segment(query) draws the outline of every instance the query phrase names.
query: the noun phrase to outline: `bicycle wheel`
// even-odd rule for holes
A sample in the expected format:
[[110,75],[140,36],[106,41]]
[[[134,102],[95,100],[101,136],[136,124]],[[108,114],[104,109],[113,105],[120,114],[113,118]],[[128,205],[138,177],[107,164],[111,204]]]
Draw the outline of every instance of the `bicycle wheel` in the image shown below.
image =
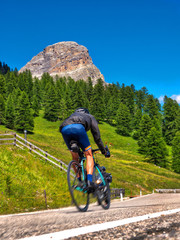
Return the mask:
[[68,185],[69,189],[73,202],[79,211],[83,212],[87,211],[89,204],[89,195],[88,193],[83,191],[83,187],[85,184],[85,182],[79,182],[78,178],[80,175],[82,180],[83,180],[82,171],[81,167],[78,162],[77,162],[73,160],[69,163],[68,168],[67,177],[68,181]]
[[99,167],[96,166],[96,168],[94,168],[94,174],[93,172],[94,180],[97,183],[95,184],[99,183],[98,187],[97,185],[96,193],[98,205],[101,205],[103,209],[109,209],[110,205],[110,188],[109,184],[103,176],[102,172],[100,175],[99,171]]
[[109,209],[110,205],[110,200],[111,200],[110,198],[111,196],[109,183],[105,180],[106,184],[106,185],[102,187],[101,191],[102,197],[100,200],[102,208],[106,210]]

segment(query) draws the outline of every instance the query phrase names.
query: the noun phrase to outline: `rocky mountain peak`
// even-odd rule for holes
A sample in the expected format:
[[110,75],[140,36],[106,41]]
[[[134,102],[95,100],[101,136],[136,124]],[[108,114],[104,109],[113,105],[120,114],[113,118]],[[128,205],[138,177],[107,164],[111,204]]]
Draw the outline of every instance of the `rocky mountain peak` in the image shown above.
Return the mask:
[[70,41],[68,42],[61,42],[48,46],[41,52],[37,55],[33,57],[31,61],[30,61],[22,68],[21,68],[19,72],[22,72],[28,69],[31,71],[33,77],[37,76],[36,77],[40,78],[43,73],[48,72],[52,77],[57,75],[61,77],[65,76],[66,77],[70,76],[72,78],[76,81],[80,79],[87,80],[90,76],[94,85],[99,77],[104,81],[104,77],[99,70],[93,63],[87,48],[83,46],[78,44],[75,42]]

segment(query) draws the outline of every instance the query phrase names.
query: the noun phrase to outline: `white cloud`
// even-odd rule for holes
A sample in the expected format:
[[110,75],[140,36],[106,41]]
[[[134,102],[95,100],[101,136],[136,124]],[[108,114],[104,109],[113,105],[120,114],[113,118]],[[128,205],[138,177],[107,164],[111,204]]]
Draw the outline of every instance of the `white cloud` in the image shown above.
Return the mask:
[[[178,104],[180,104],[180,95],[175,95],[175,94],[170,97],[170,98],[177,101]],[[164,95],[161,95],[158,99],[160,103],[160,104],[164,104]]]
[[163,99],[164,101],[164,95],[161,95],[158,99],[161,104],[162,104],[164,103]]
[[180,95],[172,95],[171,98],[175,100],[180,104]]

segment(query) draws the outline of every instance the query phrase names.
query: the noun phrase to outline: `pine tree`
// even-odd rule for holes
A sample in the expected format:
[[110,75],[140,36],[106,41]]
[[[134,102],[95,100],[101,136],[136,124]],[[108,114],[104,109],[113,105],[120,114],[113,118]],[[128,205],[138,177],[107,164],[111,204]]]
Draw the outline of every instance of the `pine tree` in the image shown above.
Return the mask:
[[73,79],[69,78],[68,77],[66,91],[66,95],[65,99],[68,112],[68,115],[72,114],[74,112],[75,108],[75,95],[74,97],[75,93],[75,81]]
[[172,142],[172,168],[175,172],[180,174],[180,131],[178,131],[175,136]]
[[117,110],[119,106],[120,102],[119,97],[119,91],[118,87],[114,84],[108,84],[110,85],[105,86],[105,118],[107,122],[113,125],[117,124],[116,123],[116,116]]
[[18,100],[22,93],[22,91],[18,88],[16,89],[14,89],[12,93],[12,96],[14,108],[16,111],[17,103],[18,105]]
[[40,82],[38,78],[34,78],[33,88],[32,92],[33,90],[33,98],[35,95],[38,100],[39,104],[39,109],[41,106],[42,99],[41,92],[41,87]]
[[33,95],[32,103],[33,115],[35,117],[39,116],[40,106],[39,100],[36,95]]
[[136,109],[133,120],[132,119],[132,123],[133,129],[132,136],[134,139],[138,139],[139,137],[139,128],[142,117],[142,111],[139,107],[138,109]]
[[135,112],[133,120],[133,129],[138,130],[139,130],[139,126],[141,121],[142,115],[142,110],[138,108]]
[[41,91],[40,89],[41,93],[40,95],[41,95],[42,106],[43,106],[44,108],[45,104],[47,97],[48,86],[51,85],[55,86],[54,85],[54,82],[52,77],[51,77],[49,73],[44,73],[41,77],[40,83]]
[[86,96],[85,91],[83,88],[83,86],[81,82],[82,81],[77,81],[79,82],[76,82],[74,90],[73,102],[74,104],[74,109],[77,109],[79,107],[83,107],[88,108],[88,100]]
[[98,81],[96,85],[94,86],[92,100],[90,103],[90,111],[95,117],[98,121],[103,121],[105,117],[105,107],[104,94],[104,90],[103,81],[100,79],[98,79]]
[[47,91],[46,98],[47,96],[45,104],[44,118],[50,121],[57,121],[58,117],[58,104],[57,97],[55,89],[53,85],[49,83],[47,86]]
[[142,116],[139,126],[138,137],[139,135],[138,142],[139,148],[139,152],[143,154],[146,154],[147,150],[147,144],[146,140],[148,135],[150,131],[153,126],[153,124],[151,118],[150,119],[149,115],[146,114]]
[[134,93],[131,87],[127,86],[126,86],[123,91],[122,100],[121,102],[125,104],[126,104],[126,105],[129,109],[132,116],[133,118],[134,114],[135,103],[134,100]]
[[2,94],[0,94],[0,125],[5,123],[5,102]]
[[146,99],[148,95],[148,90],[144,87],[142,88],[141,89],[141,90],[136,91],[135,94],[135,102],[138,108],[142,110],[143,110],[146,100]]
[[93,86],[91,78],[89,76],[87,86],[87,97],[89,102],[91,102],[93,93]]
[[14,103],[12,94],[9,94],[6,104],[5,113],[5,124],[7,128],[13,129],[14,127],[14,122],[15,114]]
[[57,98],[60,105],[60,102],[63,97],[65,100],[66,88],[66,83],[64,79],[62,78],[57,78],[55,84],[56,91],[57,95]]
[[166,157],[168,154],[168,153],[165,141],[164,140],[160,131],[159,131],[154,127],[152,127],[146,139],[146,157],[148,160],[148,162],[154,163],[154,164],[162,167],[166,167],[166,163],[167,159]]
[[176,131],[180,131],[180,106],[178,110],[177,109],[177,114],[175,119],[175,123],[176,127],[175,126],[176,130]]
[[5,101],[6,93],[6,84],[5,77],[4,76],[0,74],[0,93],[3,97]]
[[163,107],[164,111],[163,128],[163,135],[165,138],[167,144],[171,145],[171,143],[174,137],[176,132],[177,132],[177,124],[176,119],[178,114],[179,108],[179,107],[178,103],[174,100],[165,96],[164,99],[164,103]]
[[14,91],[13,90],[17,88],[18,82],[17,77],[14,72],[8,72],[5,76],[6,83],[5,87],[6,85],[6,97],[10,96],[8,95],[10,94]]
[[157,100],[154,100],[156,99],[152,96],[154,95],[148,95],[146,99],[144,108],[144,112],[149,115],[151,119],[157,118],[155,119],[160,119],[160,114]]
[[108,102],[107,103],[105,110],[107,122],[113,125],[116,125],[116,116],[118,107],[117,107],[114,97],[112,97],[114,96],[110,97]]
[[131,119],[131,114],[129,108],[124,104],[122,103],[121,102],[117,111],[116,119],[117,129],[117,133],[118,133],[124,136],[129,136],[131,131],[131,123],[130,125]]
[[125,84],[123,82],[122,86],[120,86],[119,93],[119,97],[120,103],[121,101],[124,105],[125,103],[125,98],[124,100],[125,92]]
[[17,106],[15,115],[15,119],[14,126],[17,131],[22,131],[26,130],[32,132],[34,127],[34,123],[32,109],[30,108],[30,104],[28,96],[25,92],[22,92],[21,96],[19,97]]
[[67,112],[67,108],[66,103],[64,99],[65,98],[61,98],[60,104],[59,115],[59,119],[62,120],[66,119],[68,117]]
[[33,93],[33,84],[32,75],[30,71],[31,70],[27,70],[23,73],[25,76],[24,78],[25,82],[25,91],[27,94],[31,105]]
[[4,63],[0,62],[0,74],[3,74],[4,75],[8,72],[10,72],[10,67],[6,64],[3,62]]

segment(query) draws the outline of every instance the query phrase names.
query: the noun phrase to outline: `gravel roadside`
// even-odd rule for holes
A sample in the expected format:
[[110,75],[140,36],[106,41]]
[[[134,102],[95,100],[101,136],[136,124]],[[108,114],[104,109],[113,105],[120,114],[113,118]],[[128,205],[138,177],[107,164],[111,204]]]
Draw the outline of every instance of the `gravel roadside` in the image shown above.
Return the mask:
[[68,238],[68,240],[89,240],[93,239],[104,240],[110,240],[108,239],[115,240],[160,240],[164,239],[171,240],[180,240],[180,213],[176,213],[178,214],[174,214],[153,219],[146,220],[141,222],[125,225],[121,227],[117,227],[112,229],[109,229],[105,231],[101,231],[79,236],[78,237]]

